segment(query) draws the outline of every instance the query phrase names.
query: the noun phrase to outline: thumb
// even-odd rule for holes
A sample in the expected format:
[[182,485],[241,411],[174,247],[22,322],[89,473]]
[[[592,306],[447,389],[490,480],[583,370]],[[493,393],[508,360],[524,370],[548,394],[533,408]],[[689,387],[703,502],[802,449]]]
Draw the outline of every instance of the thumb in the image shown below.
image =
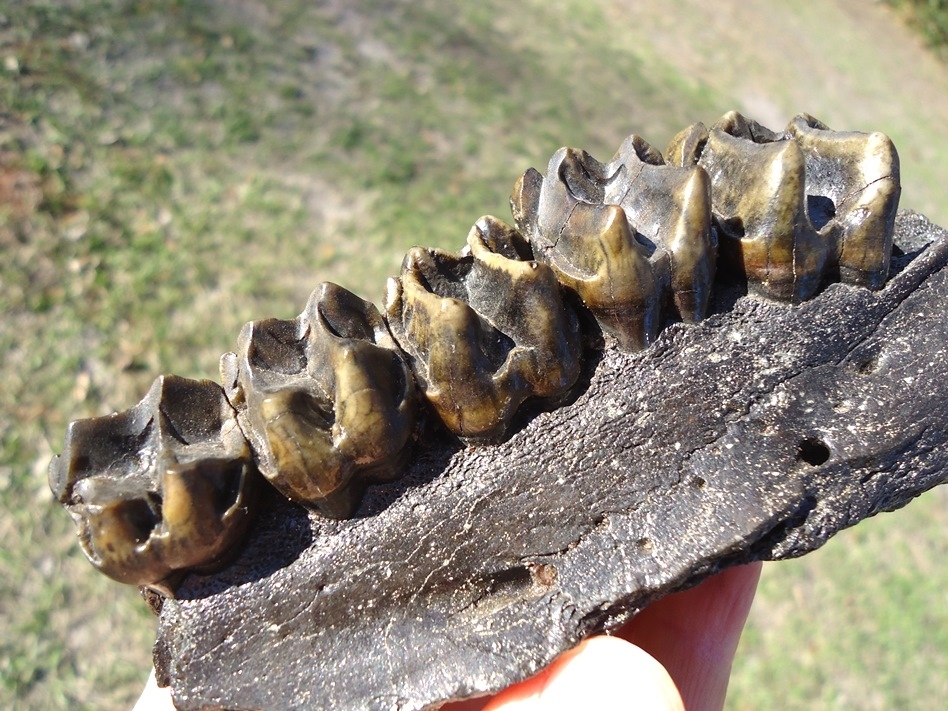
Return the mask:
[[640,648],[619,638],[601,636],[588,639],[572,650],[562,655],[541,673],[500,693],[485,707],[484,711],[575,711],[579,709],[597,709],[601,711],[683,711],[683,704],[674,683],[664,667]]

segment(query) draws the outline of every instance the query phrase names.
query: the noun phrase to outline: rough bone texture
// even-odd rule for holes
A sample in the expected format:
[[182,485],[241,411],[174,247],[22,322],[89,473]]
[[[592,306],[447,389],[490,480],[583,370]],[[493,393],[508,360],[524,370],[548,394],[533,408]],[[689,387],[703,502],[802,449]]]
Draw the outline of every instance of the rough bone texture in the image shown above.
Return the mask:
[[948,234],[913,213],[900,216],[895,241],[907,255],[893,258],[891,280],[879,293],[837,283],[801,305],[774,304],[718,288],[710,317],[699,325],[672,324],[647,351],[625,354],[609,343],[591,351],[585,388],[573,404],[534,415],[510,440],[498,446],[461,449],[442,442],[420,450],[406,478],[370,489],[355,519],[330,522],[274,497],[239,560],[215,576],[191,576],[162,610],[155,657],[160,677],[171,684],[180,709],[423,709],[453,698],[481,695],[527,677],[588,634],[616,627],[650,602],[736,563],[799,556],[822,545],[832,534],[878,512],[897,508],[948,477],[948,319]]

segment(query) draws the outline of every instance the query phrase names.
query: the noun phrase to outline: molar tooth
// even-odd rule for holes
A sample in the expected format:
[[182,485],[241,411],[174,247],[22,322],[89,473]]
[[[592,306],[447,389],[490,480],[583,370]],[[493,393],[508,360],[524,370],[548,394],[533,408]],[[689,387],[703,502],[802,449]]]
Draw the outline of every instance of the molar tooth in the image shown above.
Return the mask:
[[469,441],[489,441],[502,439],[518,407],[529,397],[554,398],[566,394],[579,375],[580,340],[576,315],[563,303],[556,277],[548,266],[532,261],[528,243],[516,230],[491,217],[483,217],[471,228],[466,251],[459,256],[435,249],[413,248],[405,257],[400,279],[389,281],[385,311],[394,336],[408,355],[421,390],[447,428],[454,434]]
[[512,211],[519,228],[530,237],[538,258],[550,264],[563,284],[577,293],[606,331],[612,333],[625,348],[640,349],[652,341],[660,328],[662,303],[670,294],[680,317],[697,322],[705,315],[715,273],[716,249],[710,230],[710,184],[702,169],[692,166],[673,167],[665,165],[660,154],[638,136],[630,136],[609,164],[601,164],[586,153],[564,147],[551,158],[545,178],[532,168],[518,181],[511,199]]
[[660,154],[636,135],[625,141],[606,170],[613,176],[608,184],[606,200],[622,206],[634,230],[669,254],[670,262],[671,295],[678,315],[684,320],[695,322],[701,320],[706,314],[716,272],[717,246],[711,235],[711,186],[707,172],[696,166],[679,167],[665,164]]
[[78,524],[81,548],[95,567],[118,581],[150,587],[169,597],[186,572],[204,570],[225,559],[243,536],[258,498],[259,476],[252,466],[251,453],[221,388],[211,381],[196,381],[174,376],[160,376],[143,400],[133,408],[110,416],[74,421],[69,428],[63,453],[52,460],[50,467],[50,487]]
[[699,123],[673,137],[665,156],[678,165],[700,165],[708,171],[712,184],[712,210],[723,263],[748,280],[749,289],[769,297],[797,302],[813,297],[826,281],[834,279],[878,289],[887,278],[895,216],[900,192],[898,156],[889,138],[879,133],[834,132],[806,113],[793,118],[784,134],[778,134],[735,112],[728,113],[709,130]]
[[712,186],[712,209],[720,240],[719,247],[722,264],[747,279],[749,289],[768,297],[799,302],[811,297],[821,286],[829,249],[807,219],[805,207],[805,165],[802,152],[795,142],[771,140],[772,132],[748,128],[749,123],[741,117],[729,114],[711,130],[698,164],[708,172]]
[[876,289],[883,285],[888,274],[895,220],[900,194],[900,170],[898,154],[891,140],[882,133],[835,132],[812,116],[800,114],[789,122],[787,133],[802,149],[806,165],[806,189],[808,213],[811,221],[825,240],[837,245],[838,276],[840,281]]
[[235,384],[229,394],[238,407],[239,417],[257,453],[262,473],[285,495],[332,517],[347,517],[356,509],[366,482],[394,479],[402,469],[415,419],[415,395],[412,377],[376,307],[335,284],[324,283],[314,291],[304,312],[292,322],[273,319],[249,323],[240,334],[238,356],[228,355],[222,359],[222,378]]
[[[514,191],[512,210],[520,227],[530,239],[537,259],[550,265],[563,285],[577,293],[605,330],[616,337],[622,346],[634,350],[642,348],[654,339],[660,323],[660,291],[649,262],[648,248],[637,241],[623,210],[619,206],[587,203],[570,190],[570,182],[583,195],[589,196],[590,190],[581,190],[579,177],[586,178],[588,174],[583,158],[588,156],[564,147],[554,154],[538,190],[535,176],[528,172],[517,186],[529,188]],[[522,203],[523,198],[532,199],[532,203]]]

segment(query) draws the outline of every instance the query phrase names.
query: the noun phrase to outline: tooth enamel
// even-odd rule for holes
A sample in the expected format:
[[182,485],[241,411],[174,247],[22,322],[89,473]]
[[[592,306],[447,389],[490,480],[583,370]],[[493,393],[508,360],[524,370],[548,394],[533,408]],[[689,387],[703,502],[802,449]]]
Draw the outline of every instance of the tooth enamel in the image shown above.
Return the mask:
[[138,406],[110,416],[74,421],[69,428],[63,453],[51,461],[49,486],[77,523],[81,547],[94,566],[117,581],[149,587],[171,597],[178,580],[189,570],[205,569],[226,558],[235,548],[251,519],[259,483],[252,466],[250,450],[235,421],[235,415],[219,386],[209,381],[196,381],[174,376],[160,376]]
[[334,284],[324,283],[313,293],[303,314],[293,321],[267,320],[248,324],[240,334],[238,356],[225,357],[222,363],[225,381],[236,382],[230,395],[237,404],[240,420],[254,446],[262,473],[287,497],[336,518],[350,516],[367,482],[397,477],[405,457],[415,418],[415,397],[413,380],[376,307]]
[[885,135],[835,132],[804,113],[792,120],[784,134],[778,134],[732,111],[709,130],[699,123],[677,134],[666,151],[669,161],[681,165],[697,165],[706,169],[711,179],[714,224],[719,236],[722,267],[747,279],[749,289],[766,297],[799,302],[812,297],[830,279],[879,289],[887,276],[899,189],[898,155]]
[[671,290],[676,311],[684,320],[697,321],[705,315],[714,275],[716,256],[710,233],[710,185],[701,168],[665,166],[660,154],[636,135],[628,138],[610,163],[602,164],[584,152],[563,148],[551,158],[545,179],[532,169],[519,180],[510,201],[516,223],[532,242],[538,259],[550,263],[562,284],[576,292],[604,328],[625,347],[639,350],[655,339],[662,320],[661,304]]
[[802,148],[807,170],[807,206],[817,205],[820,197],[832,203],[832,214],[823,226],[811,213],[811,221],[824,239],[837,246],[839,281],[875,289],[880,288],[887,278],[891,254],[892,238],[900,194],[900,169],[897,151],[889,138],[881,133],[836,132],[807,114],[800,114],[789,123],[787,133]]
[[579,333],[575,315],[563,304],[556,278],[550,268],[529,260],[529,245],[516,231],[492,217],[483,218],[472,228],[468,240],[469,253],[457,255],[434,249],[413,248],[406,256],[400,279],[389,287],[385,311],[395,338],[408,355],[421,391],[450,432],[471,442],[502,439],[519,405],[529,397],[560,397],[572,386],[579,374]]

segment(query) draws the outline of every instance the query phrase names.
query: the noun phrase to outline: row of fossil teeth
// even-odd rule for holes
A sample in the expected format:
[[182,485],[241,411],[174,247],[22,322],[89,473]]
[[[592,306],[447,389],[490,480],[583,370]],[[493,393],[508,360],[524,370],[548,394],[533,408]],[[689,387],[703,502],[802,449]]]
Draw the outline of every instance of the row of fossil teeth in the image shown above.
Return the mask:
[[455,436],[471,443],[503,439],[519,407],[531,397],[555,402],[571,391],[580,374],[582,349],[576,297],[622,348],[647,347],[666,320],[698,321],[706,315],[717,269],[745,278],[751,291],[773,298],[800,302],[833,278],[877,289],[886,278],[899,191],[897,153],[882,134],[837,133],[802,114],[780,135],[731,112],[709,129],[697,123],[674,138],[664,157],[636,135],[629,138],[609,163],[600,163],[586,153],[564,147],[552,157],[545,176],[531,168],[519,180],[510,199],[516,228],[490,216],[476,222],[461,253],[414,247],[406,256],[400,277],[389,281],[383,312],[333,283],[320,285],[297,319],[253,321],[241,331],[237,352],[222,356],[223,385],[161,376],[138,406],[119,414],[71,423],[63,453],[50,466],[51,489],[77,521],[83,549],[96,566],[114,578],[171,593],[183,573],[220,562],[244,533],[256,497],[257,469],[287,497],[338,519],[354,512],[366,484],[400,476],[424,408]]

